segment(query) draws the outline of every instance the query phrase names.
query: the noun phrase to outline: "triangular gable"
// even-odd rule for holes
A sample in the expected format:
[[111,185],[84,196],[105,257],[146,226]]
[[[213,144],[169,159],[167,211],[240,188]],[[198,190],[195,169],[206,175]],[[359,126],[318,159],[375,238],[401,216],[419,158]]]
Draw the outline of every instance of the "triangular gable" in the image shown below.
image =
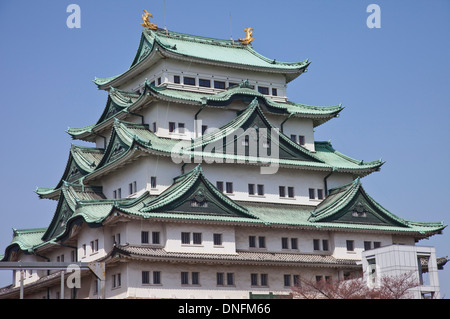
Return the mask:
[[112,131],[110,140],[107,147],[104,155],[97,167],[98,168],[102,167],[116,160],[122,156],[130,149],[130,145],[129,145],[123,140],[121,138],[117,133],[115,124]]
[[61,192],[57,208],[50,224],[42,238],[43,241],[47,241],[59,235],[65,231],[67,220],[72,216],[74,212],[71,208],[64,193],[65,192]]
[[100,117],[96,124],[99,124],[112,117],[116,114],[120,112],[124,107],[119,106],[118,104],[113,101],[110,95],[108,95],[108,97],[106,105],[103,113]]
[[170,213],[210,215],[233,216],[254,218],[247,209],[239,205],[223,194],[213,185],[208,181],[204,175],[200,165],[192,171],[175,179],[174,184],[156,198],[146,204],[140,211],[149,213],[154,212],[163,212]]
[[278,152],[277,158],[282,159],[307,161],[316,162],[323,162],[318,159],[306,149],[290,140],[269,122],[260,109],[258,99],[254,98],[247,108],[239,113],[235,119],[218,130],[207,134],[194,140],[193,144],[193,148],[196,152],[200,150],[206,153],[211,152],[221,152],[228,155],[237,155],[263,157],[273,157],[272,147],[276,147]]
[[[55,188],[56,189],[60,188],[62,185],[64,180],[70,183],[75,181],[79,179],[89,173],[90,172],[82,168],[82,166],[78,164],[74,155],[74,152],[76,152],[76,149],[80,149],[78,146],[72,145],[70,150],[69,157],[66,167],[66,168],[60,180]],[[92,170],[95,166],[95,163],[92,163]]]
[[310,221],[317,222],[331,222],[353,224],[351,223],[362,224],[369,224],[408,227],[407,222],[391,213],[384,208],[371,198],[363,189],[359,178],[349,184],[330,191],[330,195],[318,206],[312,214]]
[[144,35],[145,34],[141,34],[141,37],[139,46],[134,59],[130,67],[131,68],[138,63],[143,59],[151,52],[153,45],[148,41]]

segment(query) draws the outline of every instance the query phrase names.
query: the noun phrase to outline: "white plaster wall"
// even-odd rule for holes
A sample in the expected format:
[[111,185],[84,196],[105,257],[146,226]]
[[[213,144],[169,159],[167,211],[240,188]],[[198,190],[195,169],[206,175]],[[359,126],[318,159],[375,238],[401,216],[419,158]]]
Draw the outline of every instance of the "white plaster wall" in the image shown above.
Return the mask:
[[[246,201],[269,202],[299,205],[308,205],[315,206],[321,201],[309,199],[309,188],[324,189],[323,178],[325,172],[318,172],[293,169],[279,168],[278,172],[273,175],[265,175],[261,174],[260,167],[256,166],[240,164],[207,164],[202,166],[204,172],[207,179],[214,185],[219,181],[223,181],[225,186],[225,182],[233,182],[233,194],[225,194],[233,200]],[[248,184],[263,184],[265,195],[261,196],[248,194]],[[280,198],[279,193],[279,186],[294,186],[294,198]],[[194,168],[193,164],[186,167],[186,172]]]
[[[364,250],[364,241],[371,241],[373,246],[373,242],[377,241],[381,243],[381,246],[385,246],[392,245],[392,235],[388,234],[375,234],[368,231],[363,233],[349,232],[334,232],[332,235],[334,245],[334,249],[333,256],[337,258],[354,259],[361,259],[361,255]],[[346,240],[354,240],[354,251],[347,251]]]
[[[191,299],[195,298],[208,299],[212,298],[229,299],[245,299],[249,298],[249,292],[269,294],[269,292],[289,294],[292,288],[284,286],[284,274],[298,274],[302,277],[310,279],[317,275],[338,277],[337,270],[325,269],[314,269],[301,267],[279,266],[267,266],[265,267],[249,265],[225,265],[215,264],[207,265],[197,264],[175,263],[171,264],[156,262],[135,262],[127,264],[126,275],[128,287],[127,298],[168,298]],[[161,271],[161,285],[146,284],[142,284],[142,271]],[[218,272],[225,273],[234,273],[234,285],[230,286],[217,286],[217,282],[216,277]],[[181,272],[189,272],[189,276],[194,272],[199,272],[199,285],[181,285]],[[251,286],[250,273],[264,274],[268,274],[268,286]],[[114,291],[107,292],[112,299],[123,295],[122,291],[118,290],[119,295],[114,295]]]
[[[314,132],[313,121],[310,119],[292,117],[283,124],[283,132],[289,139],[292,133],[297,136],[297,143],[298,141],[298,136],[301,135],[305,137],[305,143],[304,147],[311,151],[315,151],[314,136]],[[279,115],[266,114],[267,119],[276,127],[281,130],[281,123],[287,119],[286,115],[281,116]]]
[[[158,62],[148,68],[128,82],[123,84],[118,88],[130,91],[134,91],[138,89],[147,78],[149,82],[156,81],[160,76],[163,84],[167,83],[170,87],[192,91],[211,93],[216,93],[222,91],[217,89],[200,87],[198,85],[198,78],[209,79],[212,81],[217,80],[226,82],[226,88],[230,82],[239,83],[248,79],[251,85],[260,86],[269,87],[269,94],[272,88],[277,88],[278,95],[275,99],[285,98],[286,94],[286,82],[284,76],[277,74],[244,70],[194,63],[188,63],[169,59]],[[183,85],[183,76],[195,77],[197,86]],[[181,81],[180,85],[174,84],[173,77],[175,75],[181,76]]]
[[[78,240],[77,251],[78,261],[83,262],[90,262],[95,260],[106,255],[107,251],[105,249],[105,240],[108,240],[107,233],[104,227],[91,228],[84,222],[78,236]],[[93,251],[91,247],[91,241],[96,241],[94,240],[98,240],[98,251]],[[86,245],[86,253],[84,253],[83,245]]]
[[[169,157],[147,156],[143,156],[137,160],[127,164],[127,165],[111,172],[107,175],[104,176],[95,184],[100,183],[103,187],[103,192],[107,198],[113,198],[113,192],[119,188],[121,188],[122,198],[129,197],[129,184],[136,181],[137,192],[132,194],[131,197],[136,197],[142,194],[143,192],[148,191],[152,194],[159,194],[168,187],[173,184],[173,178],[181,174],[181,165],[173,163]],[[157,176],[157,187],[152,189],[151,185],[151,176]]]
[[[166,241],[165,250],[173,252],[206,253],[223,254],[234,254],[236,249],[235,244],[235,237],[234,228],[230,226],[214,225],[179,224],[166,224]],[[191,244],[181,244],[181,232],[191,232]],[[202,245],[196,245],[192,244],[193,236],[194,231],[196,233],[202,233]],[[215,246],[213,242],[213,234],[217,234],[222,234],[222,239],[223,243],[219,246]]]

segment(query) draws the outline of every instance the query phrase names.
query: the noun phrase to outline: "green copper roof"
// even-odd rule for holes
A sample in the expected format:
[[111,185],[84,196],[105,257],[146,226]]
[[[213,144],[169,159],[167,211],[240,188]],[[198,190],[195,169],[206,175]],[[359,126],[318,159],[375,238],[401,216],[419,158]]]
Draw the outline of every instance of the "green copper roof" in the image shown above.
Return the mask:
[[417,238],[426,238],[443,230],[447,226],[442,223],[433,223],[406,221],[389,212],[366,194],[363,190],[359,179],[345,186],[331,190],[330,195],[315,208],[304,206],[273,203],[237,202],[221,193],[215,186],[208,181],[199,165],[195,169],[174,179],[174,184],[158,196],[151,196],[146,192],[137,198],[117,199],[105,199],[100,190],[74,184],[64,183],[55,214],[48,228],[21,230],[14,230],[14,238],[6,249],[3,259],[7,260],[14,248],[29,252],[46,244],[67,238],[72,227],[84,222],[94,225],[100,225],[117,214],[136,216],[134,217],[172,220],[193,220],[205,222],[214,222],[281,227],[298,227],[306,229],[368,231],[408,234]]
[[252,45],[243,45],[238,41],[224,40],[190,35],[169,31],[144,29],[141,38],[138,50],[134,59],[129,69],[120,75],[104,78],[95,78],[94,82],[98,85],[100,89],[104,89],[111,85],[115,85],[121,81],[125,80],[134,73],[140,72],[135,69],[145,68],[162,58],[169,58],[186,61],[195,62],[247,70],[252,70],[276,73],[285,75],[288,83],[304,72],[310,63],[308,60],[297,62],[280,62],[274,59],[270,59],[256,52]]
[[311,221],[322,221],[354,223],[386,224],[396,226],[408,226],[408,223],[392,214],[367,195],[362,187],[360,179],[358,178],[351,183],[335,189],[332,189],[326,199],[318,205],[312,214]]
[[281,114],[304,118],[312,119],[314,128],[337,116],[344,109],[341,105],[327,106],[313,106],[299,103],[289,102],[277,102],[247,86],[242,83],[233,87],[228,88],[226,91],[214,94],[203,93],[172,89],[165,87],[156,87],[146,82],[143,91],[139,96],[135,93],[110,88],[107,104],[102,114],[96,124],[78,128],[70,128],[66,131],[75,139],[79,139],[92,142],[97,138],[96,132],[111,125],[115,117],[122,120],[137,108],[148,102],[152,101],[151,97],[158,100],[166,100],[179,103],[196,105],[198,107],[204,106],[209,107],[226,107],[236,99],[240,99],[248,104],[256,97],[264,107],[262,111],[266,113]]
[[103,158],[104,150],[95,148],[75,145],[72,144],[65,170],[60,180],[56,186],[52,188],[38,188],[34,191],[42,198],[57,199],[59,196],[59,191],[64,182],[73,182],[79,180],[80,178],[93,171]]
[[[149,130],[147,125],[125,122],[115,119],[110,141],[102,159],[93,172],[83,176],[88,180],[95,176],[108,170],[109,165],[130,159],[137,150],[168,156],[178,155],[186,162],[191,162],[195,157],[222,162],[229,160],[240,163],[256,163],[260,165],[268,165],[275,162],[281,166],[298,167],[331,171],[336,170],[355,173],[364,176],[378,169],[384,163],[380,161],[365,162],[356,160],[342,154],[333,149],[329,142],[316,142],[316,151],[312,152],[292,141],[285,135],[276,131],[278,141],[274,140],[274,145],[280,149],[279,158],[265,157],[261,154],[257,156],[237,152],[229,153],[213,153],[214,149],[208,148],[210,145],[228,142],[226,137],[242,131],[238,129],[243,128],[244,133],[248,127],[267,128],[269,131],[273,127],[263,114],[256,99],[233,120],[221,128],[191,141],[187,140],[178,140],[159,137]],[[238,139],[244,137],[239,135]],[[227,150],[225,145],[223,150]]]
[[175,179],[173,185],[166,190],[154,199],[145,204],[141,211],[144,212],[161,212],[191,213],[209,215],[220,215],[236,217],[252,217],[245,208],[232,201],[208,181],[204,175],[201,167],[199,164],[194,170]]

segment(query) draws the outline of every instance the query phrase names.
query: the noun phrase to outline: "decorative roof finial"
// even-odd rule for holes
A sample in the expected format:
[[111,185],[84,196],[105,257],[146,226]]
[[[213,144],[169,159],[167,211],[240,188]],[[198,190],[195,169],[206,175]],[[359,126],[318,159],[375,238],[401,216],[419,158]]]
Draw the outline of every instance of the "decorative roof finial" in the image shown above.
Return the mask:
[[255,39],[252,37],[253,33],[253,28],[247,28],[242,31],[246,32],[246,38],[243,39],[239,38],[239,42],[240,40],[242,44],[247,45],[253,41]]
[[152,23],[149,21],[149,17],[153,18],[152,14],[147,11],[145,9],[143,10],[145,14],[143,15],[142,16],[143,23],[141,23],[142,26],[148,28],[153,29],[151,30],[155,30],[157,29],[157,25]]

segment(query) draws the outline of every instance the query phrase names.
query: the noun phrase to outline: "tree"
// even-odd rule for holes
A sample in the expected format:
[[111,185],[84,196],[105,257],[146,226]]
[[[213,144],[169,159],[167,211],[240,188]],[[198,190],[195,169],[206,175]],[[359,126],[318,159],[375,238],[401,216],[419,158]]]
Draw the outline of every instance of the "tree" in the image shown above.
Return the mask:
[[406,273],[396,276],[384,276],[379,279],[379,283],[376,287],[370,288],[362,276],[341,280],[308,280],[300,277],[300,284],[292,288],[293,297],[300,299],[406,299],[411,298],[410,289],[414,288],[421,285],[413,272],[411,273]]

